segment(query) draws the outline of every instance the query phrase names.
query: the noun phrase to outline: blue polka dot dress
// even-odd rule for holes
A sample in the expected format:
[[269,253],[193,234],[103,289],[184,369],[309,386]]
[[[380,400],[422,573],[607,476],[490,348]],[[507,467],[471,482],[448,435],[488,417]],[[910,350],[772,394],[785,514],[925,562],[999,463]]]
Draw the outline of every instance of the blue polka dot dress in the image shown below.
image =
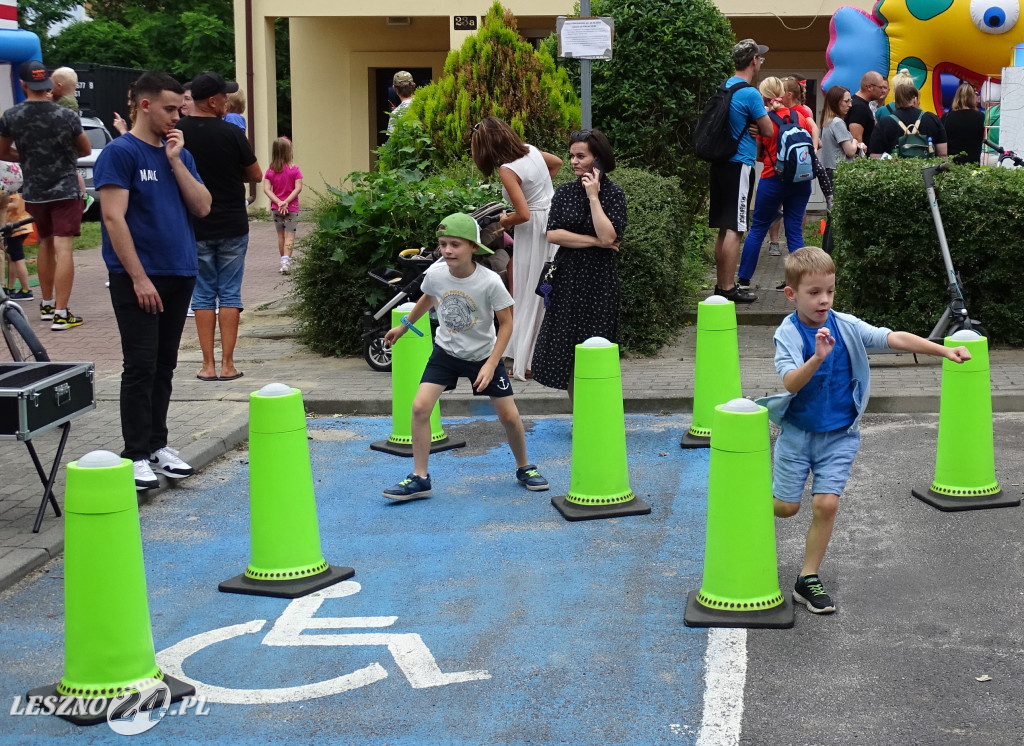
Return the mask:
[[[535,348],[532,367],[533,379],[544,386],[566,390],[571,380],[576,345],[593,336],[600,336],[616,343],[618,335],[619,304],[618,252],[609,248],[575,248],[560,246],[556,255],[557,268],[550,297],[551,304],[544,317]],[[546,230],[566,230],[577,234],[596,236],[589,200],[581,181],[577,179],[558,188],[553,198]],[[621,187],[602,175],[599,202],[616,231],[617,237],[621,239],[627,223],[625,195]]]

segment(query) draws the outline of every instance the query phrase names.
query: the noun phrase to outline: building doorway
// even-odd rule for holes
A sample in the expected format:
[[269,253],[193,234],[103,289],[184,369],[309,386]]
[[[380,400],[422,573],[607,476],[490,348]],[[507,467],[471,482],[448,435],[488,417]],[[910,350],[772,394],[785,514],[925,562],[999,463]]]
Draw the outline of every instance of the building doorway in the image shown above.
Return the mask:
[[375,126],[377,147],[383,145],[387,139],[386,131],[389,120],[389,114],[399,102],[392,85],[394,74],[401,70],[406,70],[412,75],[418,89],[430,83],[432,78],[432,68],[426,67],[387,67],[374,69],[374,83],[371,101],[372,111],[376,111]]

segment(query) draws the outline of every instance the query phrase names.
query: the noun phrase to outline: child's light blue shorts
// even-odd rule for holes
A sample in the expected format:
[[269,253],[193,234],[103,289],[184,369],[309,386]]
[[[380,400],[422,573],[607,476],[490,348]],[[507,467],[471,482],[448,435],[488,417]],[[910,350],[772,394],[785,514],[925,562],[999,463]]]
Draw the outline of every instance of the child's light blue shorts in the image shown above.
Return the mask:
[[812,494],[832,494],[841,495],[849,478],[854,460],[860,446],[860,431],[849,433],[845,428],[824,433],[808,432],[783,421],[782,430],[775,444],[774,458],[773,491],[774,497],[785,502],[800,502],[808,474],[813,472]]

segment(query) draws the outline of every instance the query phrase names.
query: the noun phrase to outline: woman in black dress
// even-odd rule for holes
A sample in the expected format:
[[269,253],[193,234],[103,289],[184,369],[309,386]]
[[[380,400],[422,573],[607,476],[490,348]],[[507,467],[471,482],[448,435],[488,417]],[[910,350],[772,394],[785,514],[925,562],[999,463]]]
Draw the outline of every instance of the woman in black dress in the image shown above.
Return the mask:
[[618,252],[627,221],[625,195],[621,187],[608,179],[607,174],[615,168],[614,154],[606,136],[598,130],[573,131],[570,137],[570,161],[577,179],[558,188],[552,200],[547,227],[547,241],[558,246],[550,306],[545,315],[535,348],[532,371],[534,380],[547,387],[567,390],[571,399],[575,346],[591,337],[601,336],[615,343],[618,335],[619,303]]

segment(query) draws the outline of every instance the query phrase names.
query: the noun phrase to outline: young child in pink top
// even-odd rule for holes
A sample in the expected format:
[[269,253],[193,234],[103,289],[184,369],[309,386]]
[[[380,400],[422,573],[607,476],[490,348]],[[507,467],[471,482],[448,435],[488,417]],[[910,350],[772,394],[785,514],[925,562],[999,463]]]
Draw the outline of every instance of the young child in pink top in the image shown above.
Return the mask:
[[277,232],[281,274],[288,274],[291,268],[291,260],[299,209],[298,196],[302,189],[302,174],[299,168],[292,163],[293,150],[291,141],[285,137],[280,137],[273,142],[271,163],[265,174],[264,191],[271,203]]

